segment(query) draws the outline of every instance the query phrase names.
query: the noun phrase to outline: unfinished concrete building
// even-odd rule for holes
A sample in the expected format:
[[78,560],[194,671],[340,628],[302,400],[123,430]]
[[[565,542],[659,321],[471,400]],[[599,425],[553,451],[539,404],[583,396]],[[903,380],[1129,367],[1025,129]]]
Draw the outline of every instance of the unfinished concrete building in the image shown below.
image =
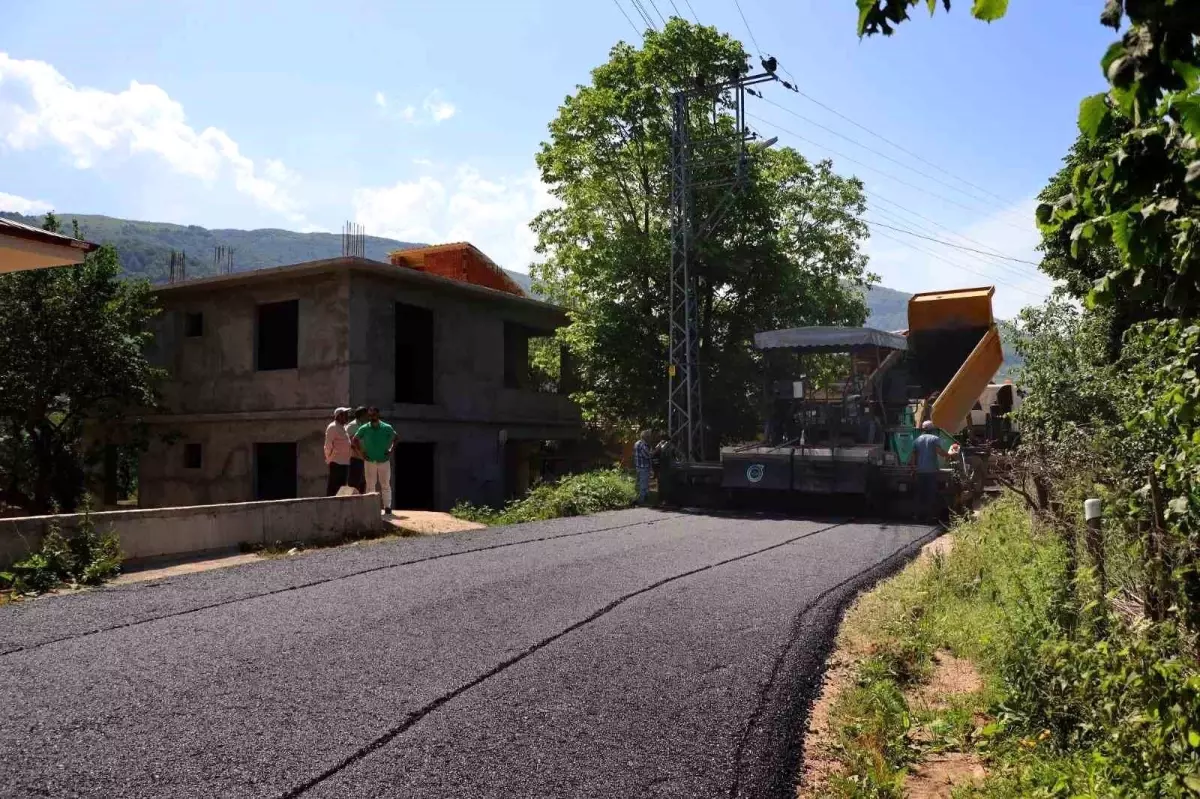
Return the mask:
[[[152,360],[171,375],[162,390],[165,412],[149,418],[150,446],[139,464],[139,505],[153,507],[318,496],[325,490],[324,429],[335,406],[377,406],[399,434],[392,480],[396,508],[447,509],[457,502],[498,503],[523,491],[537,474],[540,454],[555,442],[571,442],[581,435],[580,414],[568,397],[570,368],[564,363],[558,386],[534,379],[529,367],[530,338],[547,337],[567,321],[562,309],[509,290],[485,287],[420,268],[422,251],[408,251],[409,265],[392,265],[359,258],[339,258],[185,281],[160,287],[155,293],[163,312],[156,320]],[[485,256],[466,244],[428,249],[443,259],[457,248],[474,260]]]

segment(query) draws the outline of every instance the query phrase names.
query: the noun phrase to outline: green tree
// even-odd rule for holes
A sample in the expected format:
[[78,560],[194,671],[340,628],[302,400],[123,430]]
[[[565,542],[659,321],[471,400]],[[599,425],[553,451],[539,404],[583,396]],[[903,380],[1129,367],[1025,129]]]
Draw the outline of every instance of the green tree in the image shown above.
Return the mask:
[[[87,422],[103,428],[153,405],[158,371],[150,366],[143,352],[149,338],[147,322],[155,312],[149,286],[145,281],[121,280],[119,261],[115,249],[105,246],[92,253],[78,266],[18,272],[0,277],[0,399],[0,487],[7,502],[34,511],[45,511],[56,505],[67,510],[75,507],[82,492],[85,465],[91,453],[85,451],[84,426]],[[57,229],[57,219],[48,213],[45,227]]]
[[[660,32],[648,31],[641,49],[622,42],[612,49],[608,62],[593,70],[591,83],[565,99],[537,158],[543,179],[561,205],[538,215],[533,224],[543,260],[532,268],[540,290],[570,309],[573,323],[562,333],[578,369],[582,390],[577,396],[590,420],[611,424],[662,424],[666,409],[670,235],[669,202],[671,91],[696,85],[697,74],[709,81],[746,72],[747,57],[740,43],[710,27],[695,26],[676,17]],[[756,428],[760,393],[758,360],[749,343],[757,330],[809,324],[862,324],[867,312],[861,289],[870,278],[860,246],[868,232],[860,217],[866,206],[860,181],[836,176],[829,162],[811,163],[793,149],[755,149],[744,189],[734,195],[722,220],[695,250],[706,422],[726,436],[746,436]],[[733,177],[733,117],[722,109],[715,126],[730,147],[724,158],[708,159],[693,171],[698,185]],[[693,201],[698,218],[706,218],[728,194],[723,188],[698,188]],[[714,125],[697,114],[695,128]]]

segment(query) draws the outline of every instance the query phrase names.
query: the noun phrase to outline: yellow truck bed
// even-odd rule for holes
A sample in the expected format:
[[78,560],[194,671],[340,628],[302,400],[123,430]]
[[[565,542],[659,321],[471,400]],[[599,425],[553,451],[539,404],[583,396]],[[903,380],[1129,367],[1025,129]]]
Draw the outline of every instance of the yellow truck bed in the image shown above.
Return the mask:
[[931,418],[936,426],[953,435],[958,433],[966,424],[972,408],[1003,363],[1003,353],[997,327],[993,324],[959,369],[935,402]]
[[973,288],[917,294],[910,298],[908,309],[909,327],[908,335],[914,343],[925,342],[921,360],[945,358],[945,362],[934,363],[925,373],[939,375],[939,383],[948,376],[933,407],[931,418],[938,427],[952,434],[957,434],[966,425],[970,411],[1004,361],[999,334],[993,317],[992,306],[994,287]]

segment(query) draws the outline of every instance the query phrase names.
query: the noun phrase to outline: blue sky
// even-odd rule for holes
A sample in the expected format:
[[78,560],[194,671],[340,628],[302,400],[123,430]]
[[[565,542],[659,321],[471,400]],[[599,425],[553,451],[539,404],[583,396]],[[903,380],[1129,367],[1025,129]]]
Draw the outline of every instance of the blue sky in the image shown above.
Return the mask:
[[[507,267],[524,271],[533,255],[527,220],[549,202],[532,160],[558,105],[620,39],[638,40],[619,7],[641,24],[631,0],[345,3],[287,2],[58,2],[50,6],[8,1],[0,41],[0,210],[38,211],[46,208],[217,227],[337,230],[347,218],[362,222],[368,233],[419,241],[471,240]],[[894,38],[856,39],[854,0],[740,0],[761,50],[776,55],[809,96],[926,160],[918,160],[819,105],[775,86],[766,96],[793,113],[760,102],[750,108],[761,131],[863,178],[872,194],[871,267],[887,286],[911,291],[996,282],[998,311],[1007,316],[1044,294],[1048,285],[1027,265],[952,249],[883,227],[891,226],[1034,262],[1033,199],[1074,139],[1078,100],[1105,87],[1097,62],[1114,34],[1097,24],[1101,0],[1013,0],[1008,18],[991,26],[973,21],[963,0],[952,14],[920,15]],[[756,51],[733,0],[689,0],[700,20],[728,32]],[[674,13],[670,0],[652,0],[665,16]],[[673,0],[690,17],[686,0]]]

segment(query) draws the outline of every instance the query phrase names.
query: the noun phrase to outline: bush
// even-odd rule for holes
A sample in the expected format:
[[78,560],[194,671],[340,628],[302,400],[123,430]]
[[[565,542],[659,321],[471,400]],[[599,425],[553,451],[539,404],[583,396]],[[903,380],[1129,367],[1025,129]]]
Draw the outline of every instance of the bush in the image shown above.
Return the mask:
[[85,508],[83,518],[69,535],[64,534],[57,521],[52,521],[39,551],[14,564],[9,572],[0,572],[0,582],[8,583],[15,594],[31,594],[44,593],[62,584],[75,585],[97,585],[119,574],[122,555],[119,545],[119,538],[115,532],[100,533],[96,528],[89,511]]
[[584,515],[631,506],[636,498],[636,486],[632,476],[614,469],[596,471],[567,477],[556,483],[543,483],[533,488],[524,498],[512,501],[499,510],[461,502],[452,509],[452,515],[458,518],[490,525],[504,525]]

